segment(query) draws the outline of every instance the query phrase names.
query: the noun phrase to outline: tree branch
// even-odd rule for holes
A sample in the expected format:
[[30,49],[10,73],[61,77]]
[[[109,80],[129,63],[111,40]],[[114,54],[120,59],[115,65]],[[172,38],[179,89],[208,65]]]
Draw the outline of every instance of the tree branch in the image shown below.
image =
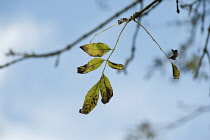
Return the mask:
[[174,129],[185,124],[186,123],[199,116],[203,114],[204,113],[210,112],[210,106],[208,105],[203,105],[205,106],[201,106],[196,109],[190,113],[182,117],[181,117],[178,119],[170,123],[165,126],[164,127],[163,129],[169,130]]
[[137,126],[136,129],[131,132],[133,133],[129,133],[127,137],[128,140],[135,140],[144,139],[148,140],[155,139],[159,139],[158,135],[163,134],[160,136],[162,136],[167,133],[172,132],[173,130],[182,126],[196,118],[205,113],[210,113],[210,106],[208,105],[201,105],[192,111],[174,121],[165,124],[152,124],[148,122],[144,122]]
[[142,14],[148,10],[158,2],[160,3],[162,0],[155,0],[152,2],[143,9],[138,12],[134,12],[136,13],[132,15],[134,16],[130,16],[130,18],[123,18],[119,20],[118,19],[118,24],[121,24],[125,22],[129,22],[136,19],[137,18],[139,18],[145,15]]
[[[125,12],[133,7],[137,4],[143,0],[136,0],[131,4],[121,10],[112,16],[96,27],[83,35],[67,46],[63,48],[56,51],[49,52],[45,53],[38,54],[34,53],[16,53],[15,51],[11,50],[6,54],[9,56],[17,56],[20,58],[17,58],[11,61],[4,64],[0,65],[0,69],[10,66],[18,62],[29,59],[30,58],[46,58],[55,56],[59,56],[65,52],[70,50],[70,49],[81,41],[89,36],[95,32],[103,27],[111,21]],[[160,3],[163,0],[155,0],[152,2],[143,9],[141,11],[137,12],[132,16],[129,18],[124,18],[120,20],[118,20],[118,24],[120,24],[124,22],[130,21],[137,18],[142,17],[146,15],[155,7],[156,7],[158,2]]]
[[206,54],[207,54],[207,58],[209,53],[207,49],[207,48],[210,36],[210,24],[209,24],[207,37],[206,38],[205,46],[204,47],[203,52],[200,58],[197,69],[196,70],[194,77],[194,79],[196,79],[199,73],[199,70],[202,64],[203,59],[205,55]]
[[7,54],[13,56],[18,56],[21,58],[17,58],[7,63],[0,65],[0,69],[7,67],[21,61],[26,60],[30,58],[46,58],[60,55],[65,52],[70,50],[70,49],[81,41],[89,36],[106,25],[111,21],[125,12],[133,7],[140,2],[140,0],[136,0],[136,1],[124,8],[112,16],[96,27],[83,35],[70,44],[64,48],[54,51],[40,54],[32,53],[33,54],[27,53],[17,53],[13,51],[12,50],[13,54],[10,53],[11,51]]
[[179,0],[176,0],[176,10],[177,8],[176,12],[179,14],[180,13],[179,4]]

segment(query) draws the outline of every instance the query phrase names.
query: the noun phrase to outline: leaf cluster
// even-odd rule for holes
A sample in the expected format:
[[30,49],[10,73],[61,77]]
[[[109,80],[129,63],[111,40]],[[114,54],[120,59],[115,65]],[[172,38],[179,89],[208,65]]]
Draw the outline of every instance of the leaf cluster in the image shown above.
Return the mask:
[[[121,64],[117,64],[110,61],[109,60],[109,56],[108,59],[105,60],[101,58],[95,58],[91,60],[86,64],[77,68],[77,72],[80,74],[85,74],[92,71],[97,69],[101,66],[104,61],[106,61],[106,63],[100,79],[87,93],[81,110],[80,108],[79,112],[83,114],[88,114],[94,109],[98,102],[99,96],[99,91],[102,98],[101,101],[104,105],[105,104],[109,102],[113,95],[113,89],[109,80],[107,76],[104,75],[104,71],[106,67],[107,63],[108,65],[108,66],[114,69],[121,70],[125,67]],[[87,44],[80,47],[82,50],[88,54],[93,57],[101,57],[111,50],[114,51],[109,46],[103,43],[89,43],[91,44]]]

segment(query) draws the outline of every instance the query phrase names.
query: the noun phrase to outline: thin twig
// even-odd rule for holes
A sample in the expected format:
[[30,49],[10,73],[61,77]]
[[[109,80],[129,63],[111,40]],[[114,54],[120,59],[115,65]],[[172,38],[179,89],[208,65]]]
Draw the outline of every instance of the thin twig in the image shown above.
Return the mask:
[[128,23],[129,22],[126,22],[119,34],[113,49],[109,56],[108,57],[105,64],[104,68],[102,72],[102,76],[103,75],[107,64],[109,59],[112,55],[115,50],[121,35]]
[[162,1],[163,0],[160,0],[159,3],[156,3],[152,5],[148,10],[147,8],[147,12],[146,10],[144,13],[142,13],[140,17],[142,17],[149,14],[151,10],[155,9]]
[[166,54],[158,43],[149,32],[144,26],[135,20],[133,21],[135,22],[141,26],[147,33],[157,45],[162,52],[164,53],[168,60],[172,63],[170,59],[167,54]]
[[137,18],[139,18],[143,16],[143,13],[150,9],[152,7],[159,2],[159,3],[163,0],[155,0],[152,2],[143,9],[138,12],[134,12],[136,13],[132,15],[134,16],[130,16],[130,18],[123,18],[119,20],[118,19],[118,24],[121,24],[125,22],[129,22],[136,19]]
[[[129,58],[127,58],[125,64],[124,65],[124,69],[123,70],[126,75],[127,71],[128,70],[126,70],[131,61],[134,59],[135,55],[136,45],[136,41],[139,31],[140,26],[137,24],[136,27],[135,31],[133,35],[132,46],[131,50],[131,54]],[[144,5],[143,6],[143,1],[141,1],[140,8],[140,10],[142,10]],[[138,18],[138,22],[140,23],[141,18]],[[119,71],[117,72],[121,72],[123,71]]]
[[160,3],[162,0],[154,0],[153,2],[148,5],[143,9],[141,11],[137,12],[133,15],[131,20],[138,18],[146,11],[149,9],[158,2]]
[[179,7],[183,8],[188,7],[193,8],[191,7],[199,1],[197,0],[196,0],[190,4],[184,4]]
[[176,0],[176,10],[177,8],[176,12],[179,14],[180,13],[179,4],[179,0]]
[[190,113],[170,123],[164,126],[163,129],[168,130],[174,129],[178,127],[183,125],[184,124],[201,115],[204,113],[210,112],[210,106],[208,105],[204,106],[201,106],[196,109]]
[[203,12],[201,16],[201,31],[203,34],[204,28],[205,24],[204,26],[206,14],[206,0],[203,0]]
[[205,55],[206,53],[207,55],[208,50],[207,52],[207,48],[210,36],[210,24],[208,28],[208,33],[206,39],[206,41],[204,47],[203,52],[200,58],[197,69],[196,70],[194,77],[194,79],[196,79],[199,73],[199,70],[202,64],[203,59]]
[[0,66],[0,69],[6,67],[7,67],[18,62],[25,60],[25,57],[21,57],[21,58],[16,59],[12,61],[10,61],[10,62]]
[[57,57],[55,63],[55,67],[58,67],[60,60],[60,55],[57,55]]
[[[201,105],[189,113],[187,113],[183,116],[173,121],[166,123],[151,124],[151,123],[145,121],[139,125],[138,126],[136,129],[138,131],[133,131],[128,135],[128,139],[131,140],[144,139],[144,137],[148,139],[145,134],[147,134],[147,133],[144,132],[150,132],[149,134],[153,134],[151,135],[148,136],[152,136],[153,136],[152,139],[159,139],[168,133],[173,132],[175,129],[185,125],[185,124],[202,115],[205,113],[210,113],[210,105]],[[143,127],[144,129],[140,129],[146,124],[147,126],[148,127]],[[146,129],[144,128],[148,128]],[[146,130],[148,131],[145,131]]]
[[[209,72],[210,70],[210,55],[208,49],[206,53],[207,54],[209,65]],[[209,97],[210,95],[210,80],[209,81]],[[210,79],[210,75],[209,74],[209,79]]]
[[118,25],[120,24],[115,24],[111,26],[96,34],[94,36],[90,41],[90,44],[94,38],[98,35],[111,28],[117,25]]

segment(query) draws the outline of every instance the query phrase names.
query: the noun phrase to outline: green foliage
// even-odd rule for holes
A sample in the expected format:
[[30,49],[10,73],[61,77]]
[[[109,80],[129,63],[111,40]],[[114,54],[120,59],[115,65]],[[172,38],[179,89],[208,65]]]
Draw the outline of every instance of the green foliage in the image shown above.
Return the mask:
[[107,45],[103,43],[89,43],[91,44],[84,45],[80,47],[81,49],[91,56],[96,57],[101,57],[111,50],[108,46],[109,45]]
[[100,67],[103,62],[106,61],[106,63],[102,72],[101,78],[100,79],[88,92],[85,97],[82,109],[79,110],[80,113],[84,114],[88,114],[94,109],[97,104],[99,97],[99,90],[100,92],[102,97],[101,102],[104,104],[108,103],[112,97],[113,95],[113,90],[110,82],[107,76],[104,75],[104,71],[106,67],[107,64],[112,68],[120,70],[124,68],[125,67],[121,64],[116,64],[112,62],[109,61],[109,59],[112,54],[114,50],[115,49],[110,49],[106,44],[102,43],[92,43],[79,47],[91,56],[96,57],[101,57],[107,53],[108,51],[112,50],[112,52],[107,59],[108,60],[105,60],[101,58],[95,58],[91,60],[86,64],[77,68],[77,72],[81,74],[85,74],[91,71],[95,70]]
[[113,90],[109,80],[103,73],[101,77],[101,78],[88,92],[85,97],[85,98],[82,109],[79,110],[79,112],[83,114],[87,114],[91,112],[95,107],[97,104],[99,97],[99,90],[100,92],[102,97],[101,102],[104,104],[108,103],[111,98],[113,95]]
[[172,64],[173,74],[173,78],[175,79],[179,79],[180,75],[180,71],[178,69],[175,64],[171,63]]
[[100,80],[100,91],[102,98],[101,100],[103,104],[105,104],[109,102],[109,101],[113,95],[113,90],[109,80],[103,73]]
[[85,97],[84,103],[82,109],[79,110],[79,112],[83,114],[87,114],[91,112],[95,107],[97,104],[99,97],[99,88],[100,82],[97,82],[88,92]]
[[100,67],[101,65],[104,61],[104,59],[99,58],[95,58],[91,60],[86,64],[77,68],[77,72],[81,74],[84,74],[94,70]]
[[124,69],[124,66],[122,64],[118,64],[108,61],[108,66],[114,69],[116,69],[120,70]]

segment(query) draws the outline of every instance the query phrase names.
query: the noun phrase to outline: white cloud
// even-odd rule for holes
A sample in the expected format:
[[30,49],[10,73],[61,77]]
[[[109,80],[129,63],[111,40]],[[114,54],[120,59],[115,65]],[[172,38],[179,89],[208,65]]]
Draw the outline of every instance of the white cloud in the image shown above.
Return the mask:
[[[9,22],[1,22],[0,25],[0,65],[2,65],[12,59],[7,57],[6,58],[5,53],[10,49],[12,49],[18,52],[30,52],[34,50],[39,48],[44,42],[45,44],[47,40],[52,39],[53,35],[55,35],[55,29],[52,23],[48,22],[42,22],[38,21],[35,19],[25,17],[24,19],[22,18],[16,18],[16,19]],[[38,140],[54,140],[55,138],[54,136],[50,136],[46,134],[41,134],[35,131],[33,131],[25,126],[18,124],[11,123],[4,117],[2,112],[3,102],[3,93],[0,92],[0,120],[1,124],[0,129],[0,139],[3,140]],[[1,69],[0,72],[0,85],[2,85],[7,74],[7,70],[5,69]]]
[[[34,19],[25,17],[24,19],[22,18],[16,18],[16,19],[9,22],[5,22],[0,23],[0,64],[3,64],[7,62],[12,58],[5,57],[5,53],[7,53],[9,49],[13,49],[14,51],[21,52],[32,52],[35,48],[37,49],[41,44],[46,42],[49,38],[52,38],[52,35],[55,35],[55,29],[52,23],[48,22],[41,22]],[[5,78],[6,72],[7,71],[1,70],[0,73],[0,86],[2,82],[3,84],[3,79]]]
[[8,124],[4,126],[4,129],[2,133],[1,131],[0,139],[3,140],[54,140],[59,139],[55,137],[55,135],[43,133],[40,133],[40,131],[38,131],[30,129],[26,126],[15,124],[14,123],[9,125]]
[[8,24],[4,23],[1,24],[0,29],[1,30],[0,37],[0,41],[1,49],[6,50],[9,48],[24,50],[27,49],[33,49],[38,47],[39,45],[40,44],[48,38],[52,36],[53,32],[55,31],[53,25],[49,22],[40,22],[34,19],[28,18],[26,18],[26,19],[14,21],[12,21]]

